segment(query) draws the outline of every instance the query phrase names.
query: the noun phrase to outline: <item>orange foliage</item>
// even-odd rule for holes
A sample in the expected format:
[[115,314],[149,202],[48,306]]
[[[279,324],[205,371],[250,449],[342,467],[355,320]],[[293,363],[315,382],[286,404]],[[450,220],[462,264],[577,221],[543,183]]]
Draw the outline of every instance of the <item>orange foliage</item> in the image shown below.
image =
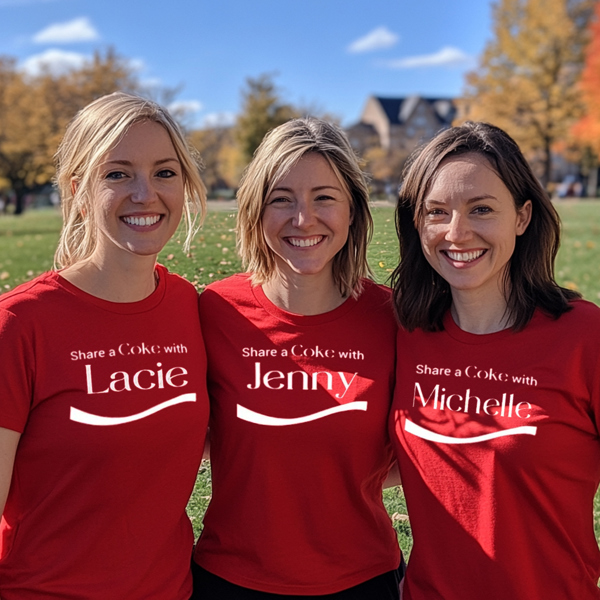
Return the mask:
[[586,51],[585,65],[581,76],[580,85],[585,105],[586,113],[573,127],[572,132],[577,139],[590,146],[596,154],[600,156],[600,1],[595,7],[595,18],[590,27],[591,38]]

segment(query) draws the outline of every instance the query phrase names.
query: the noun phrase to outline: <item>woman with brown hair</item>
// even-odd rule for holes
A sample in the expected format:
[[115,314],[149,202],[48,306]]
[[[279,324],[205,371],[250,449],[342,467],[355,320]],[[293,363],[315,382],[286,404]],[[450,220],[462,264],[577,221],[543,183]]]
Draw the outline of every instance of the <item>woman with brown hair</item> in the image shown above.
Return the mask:
[[599,599],[600,554],[593,532],[593,500],[600,478],[600,378],[600,309],[554,282],[554,260],[559,246],[559,217],[516,144],[504,131],[485,123],[468,123],[442,132],[412,156],[404,174],[397,212],[397,223],[402,259],[394,274],[394,301],[402,329],[398,334],[397,382],[389,426],[401,471],[415,541],[404,582],[404,600],[507,598],[514,600],[539,600],[551,598]]

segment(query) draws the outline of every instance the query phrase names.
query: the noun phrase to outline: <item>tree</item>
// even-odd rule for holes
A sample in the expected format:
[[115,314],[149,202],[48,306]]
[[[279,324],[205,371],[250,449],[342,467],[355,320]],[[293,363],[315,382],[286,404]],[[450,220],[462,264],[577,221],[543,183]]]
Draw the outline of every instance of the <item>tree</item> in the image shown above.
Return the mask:
[[282,102],[279,91],[269,74],[263,74],[256,78],[247,78],[246,87],[242,91],[242,109],[237,119],[235,130],[235,135],[245,162],[250,161],[256,149],[266,133],[275,127],[298,115],[297,111],[289,104]]
[[363,153],[363,157],[366,164],[366,169],[373,178],[373,187],[379,190],[382,190],[389,194],[396,195],[403,168],[410,153],[407,149],[399,148],[384,149],[380,146],[372,146]]
[[68,124],[78,110],[100,96],[119,90],[132,92],[138,89],[137,79],[132,68],[126,60],[120,57],[111,49],[104,54],[97,53],[80,68],[60,73],[53,73],[49,68],[35,76],[29,76],[17,69],[14,59],[5,57],[0,59],[0,176],[8,180],[16,194],[17,199],[16,214],[23,211],[23,197],[33,187],[49,183],[54,173],[53,156]]
[[213,191],[224,188],[236,188],[242,169],[237,167],[242,161],[239,155],[239,150],[234,141],[232,128],[227,126],[214,126],[191,132],[189,137],[192,144],[201,154],[204,166],[202,177],[205,184],[209,190]]
[[493,6],[494,39],[488,43],[478,68],[467,76],[467,88],[462,107],[462,120],[485,120],[505,129],[519,144],[529,159],[541,166],[541,179],[545,185],[550,181],[552,165],[551,151],[556,142],[567,136],[571,126],[581,116],[582,104],[577,84],[582,68],[584,51],[588,37],[587,29],[593,12],[594,0],[501,0]]
[[580,85],[585,108],[585,113],[582,117],[574,126],[572,131],[575,137],[592,151],[596,157],[600,156],[600,3],[597,3],[595,13],[595,19],[590,28],[590,41],[586,51],[585,63],[581,78]]

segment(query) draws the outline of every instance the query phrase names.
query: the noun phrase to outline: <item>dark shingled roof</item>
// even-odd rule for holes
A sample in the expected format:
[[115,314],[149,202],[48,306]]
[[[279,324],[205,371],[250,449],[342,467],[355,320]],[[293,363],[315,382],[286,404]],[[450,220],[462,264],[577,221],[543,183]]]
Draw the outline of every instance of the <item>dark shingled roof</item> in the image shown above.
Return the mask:
[[391,125],[398,125],[403,123],[412,113],[419,100],[425,101],[432,105],[435,112],[439,120],[441,125],[450,125],[456,113],[456,108],[452,98],[428,98],[417,96],[410,96],[402,98],[391,98],[375,97],[383,109]]

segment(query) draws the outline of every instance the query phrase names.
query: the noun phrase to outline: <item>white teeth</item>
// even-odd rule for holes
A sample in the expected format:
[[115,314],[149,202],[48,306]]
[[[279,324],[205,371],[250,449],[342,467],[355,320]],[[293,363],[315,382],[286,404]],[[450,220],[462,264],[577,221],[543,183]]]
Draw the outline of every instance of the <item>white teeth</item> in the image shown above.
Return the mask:
[[309,239],[303,238],[287,238],[290,244],[297,247],[308,247],[313,246],[317,244],[322,240],[324,236],[317,236],[319,237],[307,238]]
[[447,256],[452,260],[456,261],[465,262],[470,262],[482,256],[485,251],[481,250],[479,251],[462,252],[450,251],[446,251]]
[[151,217],[138,217],[130,216],[122,217],[123,221],[129,224],[139,226],[148,226],[152,225],[156,223],[160,220],[160,215],[156,215]]

